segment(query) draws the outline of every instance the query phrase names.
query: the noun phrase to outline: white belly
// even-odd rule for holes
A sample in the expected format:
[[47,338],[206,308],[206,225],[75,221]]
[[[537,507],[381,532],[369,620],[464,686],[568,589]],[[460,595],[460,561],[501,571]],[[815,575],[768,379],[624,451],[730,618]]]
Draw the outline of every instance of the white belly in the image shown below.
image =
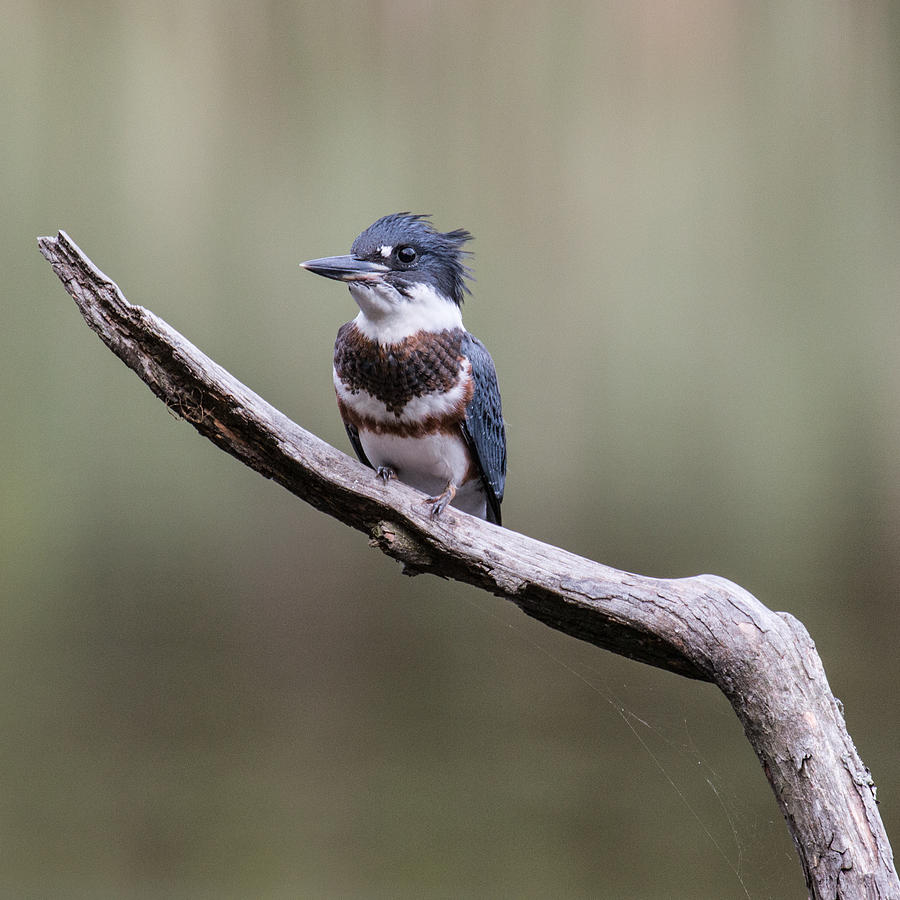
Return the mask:
[[471,514],[484,518],[486,514],[486,499],[479,478],[474,478],[464,485],[462,483],[469,469],[468,449],[461,435],[434,433],[419,437],[403,437],[360,430],[360,440],[367,457],[374,467],[388,466],[395,471],[399,480],[431,496],[440,495],[451,482],[460,489],[451,505]]

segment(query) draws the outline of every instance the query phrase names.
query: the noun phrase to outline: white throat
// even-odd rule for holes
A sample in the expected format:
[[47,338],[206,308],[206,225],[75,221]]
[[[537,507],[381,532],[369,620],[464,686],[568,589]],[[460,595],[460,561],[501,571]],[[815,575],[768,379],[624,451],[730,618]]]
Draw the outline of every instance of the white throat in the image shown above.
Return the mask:
[[402,295],[392,287],[383,283],[365,287],[351,283],[348,289],[361,310],[354,321],[358,329],[365,337],[384,345],[395,344],[421,331],[434,332],[463,328],[460,308],[453,302],[442,297],[429,285],[421,284],[414,286],[409,297]]

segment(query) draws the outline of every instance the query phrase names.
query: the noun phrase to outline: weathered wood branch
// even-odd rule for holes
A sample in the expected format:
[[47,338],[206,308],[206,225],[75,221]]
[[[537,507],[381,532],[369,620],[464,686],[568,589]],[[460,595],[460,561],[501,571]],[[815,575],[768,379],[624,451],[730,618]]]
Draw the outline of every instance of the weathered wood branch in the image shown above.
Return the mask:
[[685,676],[714,682],[727,696],[763,766],[791,832],[812,898],[900,898],[900,884],[876,804],[874,784],[846,729],[841,704],[832,695],[814,644],[803,625],[789,614],[770,611],[746,591],[722,578],[707,574],[678,580],[652,578],[616,570],[448,508],[438,521],[432,520],[419,492],[393,481],[385,485],[366,468],[307,432],[247,388],[150,311],[127,302],[116,285],[99,270],[63,231],[56,237],[38,238],[39,246],[92,329],[114,353],[134,371],[167,406],[221,448],[322,511],[369,535],[371,543],[415,573],[425,572],[463,581],[508,599],[545,624],[606,649]]

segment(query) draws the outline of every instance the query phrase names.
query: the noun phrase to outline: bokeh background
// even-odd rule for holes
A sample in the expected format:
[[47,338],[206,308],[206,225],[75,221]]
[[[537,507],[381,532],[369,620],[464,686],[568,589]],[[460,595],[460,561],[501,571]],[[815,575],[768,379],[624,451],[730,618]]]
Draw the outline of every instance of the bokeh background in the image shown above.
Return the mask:
[[803,620],[813,635],[862,757],[873,771],[889,835],[900,834],[900,604],[900,166],[900,18],[896,4],[788,2],[317,2],[65,3],[1,0],[0,54],[2,321],[0,328],[0,747],[0,895],[7,897],[429,897],[796,898],[806,896],[793,848],[763,774],[726,702],[713,688],[630,662],[547,630],[499,599],[431,577],[407,579],[366,541],[230,459],[173,416],[92,335],[36,248],[35,237],[64,228],[133,301],[148,306],[267,399],[326,440],[349,450],[335,410],[329,366],[334,332],[355,310],[345,290],[298,270],[298,260],[346,251],[357,232],[388,211],[431,212],[438,227],[472,229],[476,279],[465,322],[491,349],[501,377],[510,444],[507,525],[620,568],[666,577],[717,572]]

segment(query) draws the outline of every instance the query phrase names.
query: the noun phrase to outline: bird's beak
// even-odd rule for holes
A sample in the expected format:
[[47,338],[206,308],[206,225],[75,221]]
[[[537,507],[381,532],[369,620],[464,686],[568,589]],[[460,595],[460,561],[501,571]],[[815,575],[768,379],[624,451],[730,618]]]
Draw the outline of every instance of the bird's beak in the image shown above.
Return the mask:
[[376,262],[363,260],[347,255],[315,259],[300,263],[301,267],[319,275],[337,280],[348,282],[360,281],[365,282],[377,281],[383,273],[390,271],[388,267]]

